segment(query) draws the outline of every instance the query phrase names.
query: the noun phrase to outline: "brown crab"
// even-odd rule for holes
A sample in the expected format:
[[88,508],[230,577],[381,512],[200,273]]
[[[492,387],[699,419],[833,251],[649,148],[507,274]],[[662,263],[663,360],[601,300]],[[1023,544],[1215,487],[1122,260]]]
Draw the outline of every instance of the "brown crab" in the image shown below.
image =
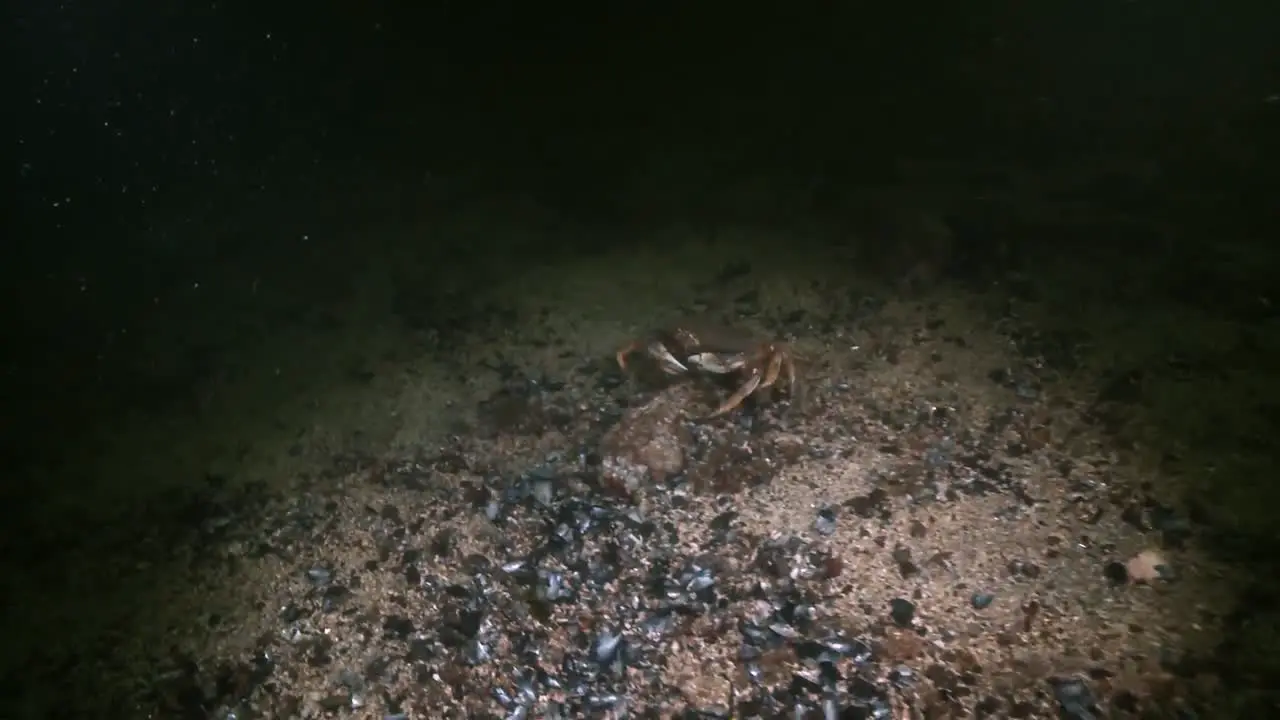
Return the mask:
[[752,394],[773,386],[781,376],[785,375],[790,396],[795,397],[796,375],[792,352],[786,344],[760,340],[748,332],[703,321],[687,321],[655,332],[645,338],[632,341],[617,351],[616,358],[621,369],[626,370],[628,356],[638,350],[643,350],[666,375],[676,376],[699,372],[714,375],[740,374],[746,378],[732,395],[704,419],[709,419],[721,416],[737,408]]

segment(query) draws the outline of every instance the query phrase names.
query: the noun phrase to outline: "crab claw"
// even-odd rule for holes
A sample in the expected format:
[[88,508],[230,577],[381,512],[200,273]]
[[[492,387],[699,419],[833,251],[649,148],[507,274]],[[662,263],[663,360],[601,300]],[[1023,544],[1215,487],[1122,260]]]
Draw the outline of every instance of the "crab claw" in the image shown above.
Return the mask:
[[745,364],[745,358],[740,354],[729,355],[707,352],[691,355],[688,359],[689,363],[706,372],[714,374],[724,375],[740,370]]
[[680,375],[688,372],[688,367],[679,361],[663,343],[658,341],[655,341],[649,344],[648,349],[649,354],[658,362],[663,372],[669,375]]

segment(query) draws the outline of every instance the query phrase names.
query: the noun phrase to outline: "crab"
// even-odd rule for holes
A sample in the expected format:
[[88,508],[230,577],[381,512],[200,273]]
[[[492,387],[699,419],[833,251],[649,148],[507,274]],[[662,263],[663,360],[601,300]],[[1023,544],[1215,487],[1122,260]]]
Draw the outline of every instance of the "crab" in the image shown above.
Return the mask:
[[740,375],[745,378],[732,395],[704,419],[712,419],[726,414],[739,407],[752,394],[774,386],[781,376],[786,376],[789,396],[795,396],[796,374],[792,351],[784,343],[760,340],[748,332],[703,321],[687,321],[654,332],[641,339],[631,341],[616,352],[616,360],[622,370],[627,371],[627,359],[632,353],[642,350],[668,376],[682,376],[697,372],[715,376]]

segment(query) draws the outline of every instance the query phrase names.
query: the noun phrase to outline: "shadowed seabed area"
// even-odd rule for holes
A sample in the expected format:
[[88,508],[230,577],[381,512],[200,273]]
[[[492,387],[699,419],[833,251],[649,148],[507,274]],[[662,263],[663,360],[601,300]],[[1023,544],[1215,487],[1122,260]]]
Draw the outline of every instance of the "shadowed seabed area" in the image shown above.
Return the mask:
[[[751,52],[684,48],[704,25],[599,14],[479,61],[459,41],[535,21],[517,11],[365,10],[302,31],[297,21],[206,7],[166,29],[182,46],[124,37],[76,47],[120,70],[108,77],[39,38],[96,38],[72,5],[24,17],[35,80],[22,176],[23,236],[4,272],[14,328],[5,359],[4,654],[5,717],[248,718],[1261,718],[1278,711],[1275,451],[1280,393],[1274,209],[1264,201],[1277,116],[1242,35],[1234,40],[1237,87],[1174,71],[1139,81],[1113,71],[1112,116],[1099,117],[1089,68],[1035,54],[1072,45],[1083,25],[1007,11],[950,31],[927,60],[869,35],[828,65],[867,74],[854,108],[803,72],[812,56],[770,60],[780,87],[755,85],[760,62],[706,85]],[[747,339],[707,348],[720,364],[767,343],[796,362],[795,388],[782,379],[718,418],[705,417],[746,381],[747,370],[666,375],[643,348],[657,333],[695,327]],[[697,80],[657,82],[626,53],[664,37]],[[1090,35],[1122,70],[1128,35]],[[762,22],[754,36],[835,41]],[[390,75],[412,62],[425,69],[416,93]],[[575,50],[542,48],[581,34],[610,38]],[[880,28],[919,40],[920,26],[887,16]],[[110,133],[92,135],[84,113],[104,106]],[[609,71],[573,70],[574,51],[608,62]],[[1133,99],[1156,83],[1161,113]],[[965,82],[940,71],[968,62]],[[614,353],[639,343],[623,369]],[[812,30],[841,18],[793,21]]]

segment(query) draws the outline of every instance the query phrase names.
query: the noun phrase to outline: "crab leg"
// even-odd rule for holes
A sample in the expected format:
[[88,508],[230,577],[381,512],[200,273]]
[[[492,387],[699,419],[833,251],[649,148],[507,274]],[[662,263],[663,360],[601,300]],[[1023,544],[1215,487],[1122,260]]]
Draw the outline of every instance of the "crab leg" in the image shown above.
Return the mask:
[[633,341],[622,347],[616,352],[615,357],[620,369],[624,371],[627,369],[626,358],[633,352],[639,348],[639,343]]
[[746,382],[718,408],[703,419],[713,419],[729,412],[736,408],[760,386],[762,375],[760,369],[755,368]]
[[783,364],[784,356],[780,353],[776,353],[771,356],[763,379],[759,386],[762,389],[772,387],[777,380]]

